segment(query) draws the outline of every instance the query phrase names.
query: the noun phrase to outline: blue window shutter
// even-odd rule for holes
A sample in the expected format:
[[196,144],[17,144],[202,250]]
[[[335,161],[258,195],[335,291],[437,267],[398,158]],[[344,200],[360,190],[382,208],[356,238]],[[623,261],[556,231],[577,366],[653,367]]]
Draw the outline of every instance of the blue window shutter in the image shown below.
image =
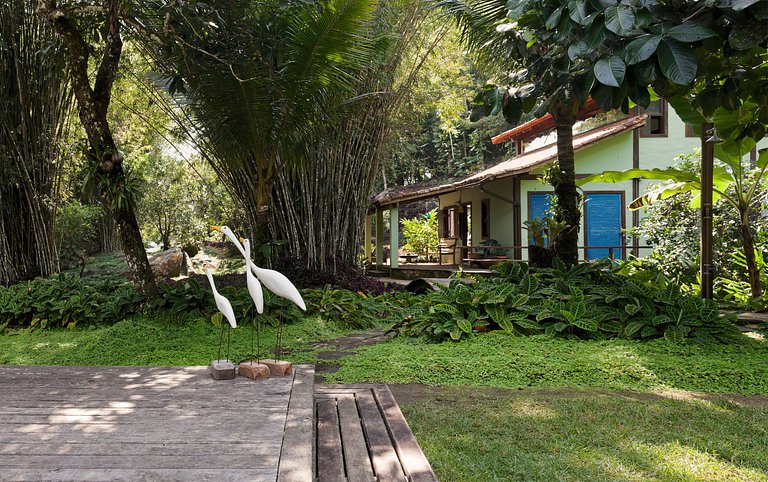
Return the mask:
[[[540,218],[542,219],[548,215],[551,210],[552,205],[554,201],[554,195],[551,193],[531,193],[529,197],[529,220],[532,220],[536,218]],[[545,243],[547,242],[545,233]]]
[[623,258],[623,250],[618,248],[622,245],[622,195],[618,193],[587,193],[586,198],[586,224],[585,243],[587,247],[587,259],[592,260],[609,256],[609,248],[589,248],[589,246],[603,246],[617,247],[612,251],[615,259]]

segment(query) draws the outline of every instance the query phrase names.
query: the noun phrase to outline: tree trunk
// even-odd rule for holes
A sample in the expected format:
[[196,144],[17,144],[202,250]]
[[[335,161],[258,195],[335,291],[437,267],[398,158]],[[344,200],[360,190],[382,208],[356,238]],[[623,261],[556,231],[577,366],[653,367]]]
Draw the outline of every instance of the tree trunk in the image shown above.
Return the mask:
[[[77,101],[79,116],[90,145],[89,162],[94,163],[101,178],[107,181],[110,187],[107,202],[113,205],[112,213],[117,226],[126,260],[129,266],[131,279],[138,289],[153,299],[157,294],[157,286],[143,244],[130,193],[126,190],[125,175],[122,164],[123,160],[116,146],[107,118],[113,84],[116,77],[122,52],[122,41],[120,33],[120,14],[121,2],[117,0],[106,0],[108,12],[106,25],[108,32],[103,50],[103,56],[98,66],[92,88],[89,76],[89,47],[82,35],[77,24],[62,10],[56,4],[56,0],[38,0],[38,11],[61,37],[67,50],[67,64],[75,97]],[[114,202],[117,196],[121,196],[123,201],[116,207]]]
[[551,180],[557,200],[556,220],[565,222],[568,227],[560,233],[555,243],[555,250],[556,256],[569,266],[578,263],[578,238],[580,227],[581,214],[579,207],[579,195],[576,187],[572,128],[575,122],[574,109],[572,105],[563,105],[553,110],[552,114],[555,120],[557,133],[558,171],[552,173]]
[[252,255],[257,263],[271,268],[271,259],[265,256],[263,250],[264,246],[271,242],[272,238],[270,228],[270,210],[272,202],[272,192],[274,185],[274,180],[269,178],[259,180],[257,192],[256,208],[252,216],[251,241],[252,239]]
[[747,269],[748,278],[751,290],[752,297],[756,299],[761,296],[762,293],[759,269],[756,262],[755,251],[754,237],[750,228],[748,207],[743,207],[740,210],[740,226]]

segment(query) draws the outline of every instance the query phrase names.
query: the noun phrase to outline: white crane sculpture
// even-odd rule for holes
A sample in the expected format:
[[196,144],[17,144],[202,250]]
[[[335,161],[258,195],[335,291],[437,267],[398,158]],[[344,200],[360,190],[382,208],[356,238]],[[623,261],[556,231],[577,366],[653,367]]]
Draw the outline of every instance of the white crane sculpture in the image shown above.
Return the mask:
[[[238,238],[227,225],[220,226],[212,226],[212,229],[220,231],[227,236],[237,248],[246,260],[247,267],[267,289],[276,295],[289,300],[298,306],[301,310],[306,311],[306,305],[299,291],[285,275],[274,270],[261,268],[255,265],[250,258],[250,253],[246,253],[245,249]],[[280,351],[282,328],[282,320],[278,320],[278,324],[276,336],[276,345],[275,356],[279,357]]]
[[[210,268],[206,268],[206,275],[210,284],[211,288],[217,308],[227,320],[229,324],[227,328],[227,355],[226,362],[229,363],[231,344],[231,330],[237,327],[237,324],[233,308],[229,300],[218,292],[216,288]],[[224,325],[222,324],[220,331],[220,337],[218,349],[217,359],[214,363],[214,368],[218,370],[232,370],[232,375],[234,375],[234,368],[225,367],[221,366],[221,349]],[[224,378],[230,378],[228,374]]]
[[[246,274],[247,288],[254,303],[257,314],[263,314],[264,306],[263,294],[261,284],[254,274],[250,267],[252,263],[250,257],[250,241],[246,238],[243,242],[246,262]],[[259,364],[261,359],[260,336],[260,322],[258,317],[254,317],[254,322],[256,333],[256,363]],[[252,342],[251,344],[253,352],[253,329],[252,332]]]

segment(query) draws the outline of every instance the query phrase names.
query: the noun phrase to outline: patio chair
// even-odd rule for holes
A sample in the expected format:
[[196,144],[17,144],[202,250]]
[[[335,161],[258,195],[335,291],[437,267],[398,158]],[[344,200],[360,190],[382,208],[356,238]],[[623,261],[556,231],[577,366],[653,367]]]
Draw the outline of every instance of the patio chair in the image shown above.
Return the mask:
[[441,238],[438,248],[438,261],[441,266],[442,264],[443,256],[451,255],[451,262],[448,264],[454,264],[455,260],[455,256],[457,240],[456,238]]

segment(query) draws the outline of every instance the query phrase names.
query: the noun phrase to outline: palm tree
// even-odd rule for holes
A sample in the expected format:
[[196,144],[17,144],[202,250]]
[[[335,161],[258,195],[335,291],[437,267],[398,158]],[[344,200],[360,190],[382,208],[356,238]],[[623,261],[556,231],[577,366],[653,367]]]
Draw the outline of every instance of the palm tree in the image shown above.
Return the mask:
[[[368,0],[326,0],[315,5],[304,2],[261,2],[243,0],[229,3],[227,8],[203,10],[186,3],[157,21],[155,31],[162,31],[167,43],[157,50],[149,38],[145,44],[146,50],[165,74],[165,85],[174,100],[177,121],[186,125],[189,138],[207,159],[244,209],[250,221],[255,249],[270,239],[269,222],[274,186],[282,174],[306,162],[313,150],[313,132],[319,131],[338,107],[340,100],[354,96],[357,83],[356,73],[373,58],[378,44],[371,39],[371,23],[374,19],[375,3]],[[196,8],[192,15],[183,8]]]

